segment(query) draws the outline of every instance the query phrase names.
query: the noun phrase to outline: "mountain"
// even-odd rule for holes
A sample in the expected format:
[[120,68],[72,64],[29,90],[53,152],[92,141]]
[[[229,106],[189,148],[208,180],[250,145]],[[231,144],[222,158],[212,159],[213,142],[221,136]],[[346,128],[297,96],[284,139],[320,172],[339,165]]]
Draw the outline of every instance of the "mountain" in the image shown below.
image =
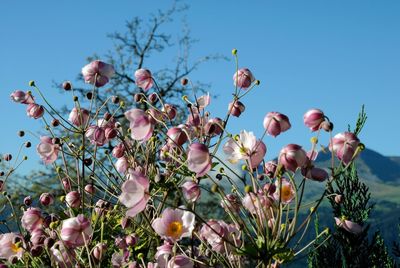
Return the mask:
[[[380,181],[387,183],[392,183],[400,185],[400,157],[388,157],[381,154],[373,150],[367,148],[361,152],[357,159],[357,164],[360,174],[360,175],[364,175],[367,180]],[[320,152],[317,159],[317,162],[325,162],[330,160],[331,156],[329,152],[326,153]]]

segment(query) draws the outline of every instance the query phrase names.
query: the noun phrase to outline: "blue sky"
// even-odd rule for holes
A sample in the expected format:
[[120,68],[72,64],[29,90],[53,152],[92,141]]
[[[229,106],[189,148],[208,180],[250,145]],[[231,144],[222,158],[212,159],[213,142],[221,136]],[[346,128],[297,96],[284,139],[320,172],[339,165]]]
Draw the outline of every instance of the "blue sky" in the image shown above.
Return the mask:
[[[208,54],[219,53],[230,57],[231,48],[237,48],[239,52],[239,66],[250,68],[261,82],[260,86],[245,98],[246,112],[239,118],[232,121],[231,130],[236,133],[241,129],[252,130],[259,136],[263,133],[262,121],[265,114],[270,111],[279,111],[289,116],[293,128],[275,139],[268,137],[264,140],[268,148],[267,158],[274,158],[281,147],[289,143],[297,143],[309,148],[310,131],[303,126],[302,116],[310,108],[321,108],[335,124],[335,133],[345,131],[349,122],[353,126],[361,105],[365,104],[368,117],[366,126],[360,138],[369,147],[385,155],[400,155],[399,131],[400,97],[400,1],[394,1],[239,1],[218,1],[205,0],[189,2],[190,7],[185,16],[193,37],[200,40],[192,49],[191,60]],[[86,62],[86,57],[96,53],[102,55],[112,48],[112,41],[106,37],[107,33],[124,30],[125,21],[137,16],[146,20],[151,12],[169,7],[172,1],[36,1],[6,1],[0,3],[1,64],[0,69],[0,110],[2,126],[0,145],[0,153],[16,153],[23,140],[15,135],[19,129],[38,131],[42,123],[26,117],[25,107],[9,102],[9,94],[16,89],[28,90],[28,80],[35,80],[52,102],[59,106],[70,102],[70,97],[60,94],[52,85],[53,81],[73,80]],[[204,64],[191,78],[211,83],[211,92],[219,95],[219,99],[213,100],[211,111],[214,116],[223,116],[232,91],[233,60]],[[152,70],[168,66],[177,52],[172,50],[169,56],[154,55],[146,67]],[[162,29],[176,40],[182,26],[182,16]],[[39,166],[39,159],[32,147],[27,154],[30,159],[23,170]],[[35,145],[39,142],[31,136],[31,142]],[[326,134],[320,140],[326,144]]]

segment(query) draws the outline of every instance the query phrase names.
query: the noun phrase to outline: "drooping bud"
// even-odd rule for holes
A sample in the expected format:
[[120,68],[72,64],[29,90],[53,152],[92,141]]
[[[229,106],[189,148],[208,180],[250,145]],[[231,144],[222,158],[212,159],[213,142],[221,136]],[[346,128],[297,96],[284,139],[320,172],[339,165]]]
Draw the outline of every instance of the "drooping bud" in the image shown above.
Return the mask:
[[28,104],[27,109],[26,111],[28,116],[32,118],[37,119],[42,117],[44,113],[44,107],[35,103],[30,103],[32,104]]
[[236,117],[238,117],[245,111],[245,107],[243,103],[239,101],[236,100],[236,101],[231,102],[228,107],[228,112],[232,115]]

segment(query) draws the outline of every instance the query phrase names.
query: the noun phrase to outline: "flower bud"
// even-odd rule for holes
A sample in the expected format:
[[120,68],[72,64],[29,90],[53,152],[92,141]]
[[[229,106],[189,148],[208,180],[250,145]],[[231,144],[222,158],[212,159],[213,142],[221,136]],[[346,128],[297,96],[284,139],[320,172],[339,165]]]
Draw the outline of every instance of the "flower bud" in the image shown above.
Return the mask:
[[308,159],[306,153],[302,148],[301,146],[294,144],[289,144],[282,149],[279,156],[279,163],[281,163],[285,168],[286,169],[295,172],[298,167],[302,167],[307,161]]
[[32,203],[32,197],[31,196],[27,196],[23,199],[25,200],[23,201],[26,206],[30,206]]
[[162,110],[167,116],[170,120],[172,120],[176,117],[177,111],[176,107],[174,105],[170,104],[165,104],[163,108],[162,109]]
[[84,189],[85,189],[86,192],[93,195],[95,192],[95,188],[93,184],[87,184]]
[[122,249],[126,249],[127,247],[127,245],[125,239],[124,239],[121,237],[117,237],[115,240],[115,244],[118,248]]
[[32,247],[30,251],[30,252],[33,257],[36,257],[40,256],[43,251],[43,247],[40,245],[36,245]]
[[117,104],[120,102],[120,98],[117,96],[112,96],[112,100],[111,98],[112,102],[112,103]]
[[116,136],[117,138],[118,132],[115,128],[106,128],[105,131],[105,135],[106,139],[110,139],[110,140],[115,138]]
[[222,127],[224,123],[223,120],[217,117],[211,119],[205,124],[204,129],[206,134],[210,136],[216,136],[221,134],[223,130]]
[[345,133],[340,133],[334,136],[330,145],[329,146],[330,150],[334,152],[338,158],[340,160],[346,165],[350,163],[355,155],[358,146],[360,142],[360,141],[354,133],[348,132],[343,132]]
[[158,97],[156,93],[151,93],[148,97],[149,102],[153,104],[154,104],[158,101]]
[[327,132],[328,132],[332,131],[334,126],[333,123],[326,120],[325,121],[321,123],[321,128],[325,130]]
[[40,203],[45,206],[48,206],[54,203],[54,198],[52,194],[48,193],[42,193],[39,199]]
[[337,194],[334,199],[335,203],[340,204],[342,203],[344,198],[343,199],[343,195],[339,194]]
[[275,175],[275,174],[277,167],[277,163],[274,161],[268,161],[267,163],[266,161],[264,168],[265,166],[265,173],[269,178],[273,178]]
[[149,90],[153,85],[153,80],[152,75],[150,71],[146,69],[137,69],[134,75],[135,77],[135,82],[137,86],[145,91]]
[[192,181],[187,181],[180,187],[182,187],[182,191],[185,198],[188,202],[192,202],[192,203],[196,202],[199,198],[201,194],[200,186],[196,183]]
[[188,137],[185,131],[180,127],[173,127],[169,129],[168,129],[167,133],[168,141],[178,146],[182,146],[188,139]]
[[138,93],[134,95],[134,100],[136,103],[140,103],[142,101],[143,97],[143,95],[139,93]]
[[265,129],[268,134],[274,137],[278,136],[279,134],[288,130],[291,126],[289,119],[286,115],[276,112],[269,112],[265,117],[263,123],[263,125]]
[[69,116],[68,120],[73,124],[78,127],[82,126],[86,126],[87,123],[89,119],[89,111],[83,108],[78,109],[74,107],[70,113]]
[[182,78],[181,81],[181,85],[184,86],[188,84],[188,79],[186,78]]
[[46,248],[51,248],[54,244],[55,242],[53,238],[49,237],[48,237],[44,240],[44,244]]
[[11,161],[12,159],[12,155],[10,154],[4,154],[3,157],[4,160],[7,161]]
[[80,206],[81,202],[81,197],[79,192],[75,191],[71,191],[66,195],[65,200],[68,206],[72,208],[78,208]]
[[253,75],[250,70],[246,68],[241,68],[243,69],[240,69],[235,73],[233,77],[234,85],[238,87],[243,89],[247,89],[255,79]]
[[71,186],[70,182],[68,178],[63,178],[62,181],[63,186],[66,191],[70,191],[71,190]]
[[43,222],[43,218],[41,212],[41,210],[37,208],[28,208],[26,211],[25,210],[21,219],[21,224],[23,228],[29,232],[31,232],[42,227]]
[[303,117],[304,123],[311,131],[315,131],[319,129],[321,125],[322,122],[324,122],[325,116],[323,112],[321,110],[317,109],[311,109],[305,113]]
[[117,158],[121,158],[124,154],[125,150],[125,147],[123,143],[118,144],[116,147],[114,147],[112,151],[112,155]]
[[127,245],[132,247],[136,245],[138,241],[138,237],[137,236],[133,234],[130,234],[125,237],[125,241]]
[[236,100],[236,101],[231,102],[228,107],[228,112],[232,115],[236,117],[238,117],[245,111],[245,107],[243,103],[239,101]]
[[62,88],[67,91],[71,90],[72,88],[72,83],[69,81],[64,81],[62,85]]
[[103,260],[102,259],[106,254],[107,249],[107,245],[104,243],[98,243],[94,248],[92,253],[95,260],[99,261]]
[[44,107],[35,103],[32,103],[27,106],[27,115],[32,118],[37,119],[42,117],[44,113]]

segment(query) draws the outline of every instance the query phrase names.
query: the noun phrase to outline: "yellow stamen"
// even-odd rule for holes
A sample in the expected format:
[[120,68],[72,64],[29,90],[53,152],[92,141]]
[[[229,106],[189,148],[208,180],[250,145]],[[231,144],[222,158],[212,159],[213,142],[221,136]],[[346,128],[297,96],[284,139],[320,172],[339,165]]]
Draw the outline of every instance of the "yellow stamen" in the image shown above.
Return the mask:
[[178,238],[182,235],[183,227],[181,222],[175,221],[170,223],[167,229],[167,236],[177,239]]

